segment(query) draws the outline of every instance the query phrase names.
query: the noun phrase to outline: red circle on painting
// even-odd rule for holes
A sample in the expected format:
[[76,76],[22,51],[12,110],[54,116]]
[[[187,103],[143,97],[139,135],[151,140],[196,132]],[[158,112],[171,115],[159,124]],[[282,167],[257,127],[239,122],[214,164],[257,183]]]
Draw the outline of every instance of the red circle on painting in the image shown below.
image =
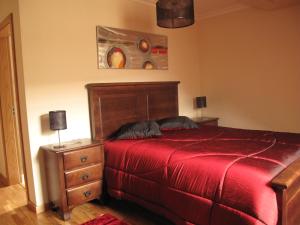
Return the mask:
[[109,51],[107,55],[107,63],[110,68],[115,68],[120,69],[125,68],[126,62],[126,56],[122,49],[118,47],[112,47]]

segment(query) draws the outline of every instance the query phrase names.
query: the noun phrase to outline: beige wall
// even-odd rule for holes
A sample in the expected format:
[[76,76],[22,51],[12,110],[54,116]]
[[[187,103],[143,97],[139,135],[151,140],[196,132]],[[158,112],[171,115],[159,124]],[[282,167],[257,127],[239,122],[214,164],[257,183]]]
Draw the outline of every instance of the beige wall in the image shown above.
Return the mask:
[[[35,193],[36,198],[35,203],[40,205],[47,200],[42,156],[38,149],[40,145],[57,142],[57,134],[46,129],[48,120],[41,116],[47,114],[49,110],[66,109],[67,115],[68,129],[61,132],[62,141],[78,138],[90,137],[89,116],[88,109],[87,92],[84,86],[88,83],[95,82],[153,81],[164,80],[180,80],[180,113],[190,115],[194,114],[193,105],[193,97],[197,95],[199,90],[198,85],[189,77],[195,77],[199,74],[196,67],[197,61],[197,26],[175,30],[157,29],[155,15],[155,7],[134,1],[124,0],[79,0],[75,1],[63,0],[42,1],[38,0],[28,0],[20,2],[20,15],[23,52],[24,71],[30,141],[34,175]],[[102,25],[167,35],[169,36],[169,71],[120,70],[97,70],[96,37],[96,25]]]
[[300,132],[300,31],[300,6],[271,11],[252,9],[225,15],[201,22],[200,31],[197,36],[200,55],[198,62],[198,71],[202,94],[208,96],[208,108],[203,112],[207,115],[220,117],[221,125],[235,127],[283,131]]
[[[14,30],[15,44],[17,68],[18,89],[20,104],[21,127],[23,139],[25,163],[26,167],[27,179],[27,184],[29,192],[29,196],[32,201],[35,201],[35,197],[33,179],[33,175],[31,159],[31,155],[29,145],[28,131],[27,124],[26,104],[25,99],[24,82],[23,75],[22,52],[21,40],[20,27],[19,8],[18,4],[18,0],[0,0],[0,21],[2,21],[8,16],[12,13],[13,15]],[[0,145],[1,147],[1,142]]]

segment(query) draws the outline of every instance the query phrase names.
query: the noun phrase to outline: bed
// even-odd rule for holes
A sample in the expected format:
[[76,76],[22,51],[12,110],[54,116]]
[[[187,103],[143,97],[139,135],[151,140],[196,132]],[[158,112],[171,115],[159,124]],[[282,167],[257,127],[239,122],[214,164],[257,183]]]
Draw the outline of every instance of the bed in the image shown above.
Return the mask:
[[265,131],[255,131],[218,127],[203,126],[198,129],[176,131],[165,131],[162,137],[149,139],[111,141],[107,138],[122,125],[130,122],[146,120],[154,120],[178,115],[178,82],[145,82],[141,83],[126,83],[92,84],[87,85],[89,97],[90,114],[93,139],[104,141],[106,154],[105,173],[108,193],[115,198],[133,201],[167,218],[176,224],[223,225],[300,225],[300,190],[300,135],[285,133]]

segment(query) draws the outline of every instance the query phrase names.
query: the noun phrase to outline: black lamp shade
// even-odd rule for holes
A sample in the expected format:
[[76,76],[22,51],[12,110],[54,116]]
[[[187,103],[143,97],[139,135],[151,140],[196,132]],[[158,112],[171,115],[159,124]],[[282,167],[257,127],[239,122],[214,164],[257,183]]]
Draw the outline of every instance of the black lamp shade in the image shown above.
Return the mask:
[[56,111],[50,111],[49,114],[50,129],[53,130],[60,130],[67,129],[66,115],[66,111],[64,110],[60,110]]
[[196,97],[196,107],[199,108],[205,108],[207,106],[206,101],[206,96],[199,96],[201,97]]
[[159,0],[156,4],[157,21],[157,25],[161,27],[168,28],[177,28],[189,26],[193,24],[194,24],[194,5],[193,0]]

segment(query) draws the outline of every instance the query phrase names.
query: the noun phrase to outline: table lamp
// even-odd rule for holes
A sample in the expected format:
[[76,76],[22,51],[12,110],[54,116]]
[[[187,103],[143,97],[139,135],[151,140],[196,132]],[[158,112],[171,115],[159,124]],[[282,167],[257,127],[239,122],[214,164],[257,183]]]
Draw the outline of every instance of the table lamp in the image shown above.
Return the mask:
[[66,115],[66,111],[64,110],[59,110],[55,111],[50,111],[49,114],[50,129],[53,130],[57,130],[58,132],[59,145],[58,146],[54,146],[54,148],[63,148],[66,146],[62,145],[61,146],[60,134],[60,130],[68,129],[67,128]]
[[[207,106],[206,96],[199,96],[201,97],[196,97],[196,107],[197,109],[206,108]],[[202,111],[200,116],[201,117],[202,115]]]

